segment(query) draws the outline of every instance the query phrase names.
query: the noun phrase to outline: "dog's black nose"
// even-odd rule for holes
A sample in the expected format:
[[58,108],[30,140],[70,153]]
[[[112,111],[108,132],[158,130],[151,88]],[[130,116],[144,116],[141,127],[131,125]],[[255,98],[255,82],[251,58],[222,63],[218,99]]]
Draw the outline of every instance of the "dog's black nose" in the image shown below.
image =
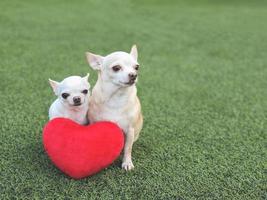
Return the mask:
[[81,103],[81,98],[79,96],[75,96],[74,98],[73,96],[73,101],[76,105],[77,104]]
[[135,73],[129,73],[129,75],[128,75],[131,80],[135,80],[137,78],[137,74]]

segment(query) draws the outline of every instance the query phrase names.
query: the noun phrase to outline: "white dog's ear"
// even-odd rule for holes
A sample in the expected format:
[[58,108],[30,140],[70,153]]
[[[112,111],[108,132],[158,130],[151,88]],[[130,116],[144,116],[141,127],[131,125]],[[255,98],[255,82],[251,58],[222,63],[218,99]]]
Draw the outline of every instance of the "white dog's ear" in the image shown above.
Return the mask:
[[130,56],[131,54],[136,61],[137,61],[138,55],[137,46],[135,45],[133,45],[131,49]]
[[83,81],[84,79],[87,83],[88,81],[88,79],[90,75],[88,72],[87,75],[83,77]]
[[57,95],[57,90],[59,83],[59,82],[49,79],[49,82],[55,94]]
[[103,58],[102,56],[93,54],[89,52],[86,52],[86,56],[87,60],[91,67],[95,70],[101,70],[101,67],[103,62]]

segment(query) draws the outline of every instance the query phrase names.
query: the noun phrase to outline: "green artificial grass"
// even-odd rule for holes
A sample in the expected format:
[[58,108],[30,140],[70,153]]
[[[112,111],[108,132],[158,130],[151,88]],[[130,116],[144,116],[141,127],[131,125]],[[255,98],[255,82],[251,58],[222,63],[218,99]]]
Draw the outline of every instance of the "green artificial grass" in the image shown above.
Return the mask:
[[[36,1],[32,0],[18,1],[0,0],[0,81],[1,85],[0,100],[0,199],[176,199],[266,199],[266,153],[267,89],[267,3],[263,1],[232,1],[228,0],[174,1],[131,0],[87,1],[83,0],[73,1]],[[144,126],[139,139],[134,145],[133,158],[135,169],[128,173],[120,169],[121,158],[108,168],[93,176],[82,180],[73,180],[66,176],[53,166],[44,151],[42,144],[42,128],[48,120],[48,108],[55,98],[48,82],[48,78],[59,80],[71,75],[85,75],[89,70],[92,87],[97,77],[95,72],[90,69],[85,59],[85,52],[89,51],[104,55],[117,50],[130,51],[132,44],[137,44],[139,50],[140,74],[138,85],[138,93],[141,100],[144,117]]]

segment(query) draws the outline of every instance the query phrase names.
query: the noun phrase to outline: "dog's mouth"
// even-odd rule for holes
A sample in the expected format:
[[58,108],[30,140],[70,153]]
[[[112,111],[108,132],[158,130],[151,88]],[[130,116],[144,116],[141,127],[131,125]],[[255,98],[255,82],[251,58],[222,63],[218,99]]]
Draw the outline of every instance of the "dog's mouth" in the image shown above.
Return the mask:
[[126,85],[130,86],[135,84],[137,82],[135,80],[131,80],[128,82],[119,82],[121,83],[125,85]]
[[73,106],[78,106],[82,105],[82,103],[74,103]]

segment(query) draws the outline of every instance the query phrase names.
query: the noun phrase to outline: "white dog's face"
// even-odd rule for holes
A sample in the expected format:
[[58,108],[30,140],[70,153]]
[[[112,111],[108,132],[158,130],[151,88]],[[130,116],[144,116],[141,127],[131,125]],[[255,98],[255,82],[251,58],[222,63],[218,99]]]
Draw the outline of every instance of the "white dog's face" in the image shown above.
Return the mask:
[[88,98],[90,94],[90,85],[88,82],[89,73],[88,75],[84,77],[76,76],[71,76],[64,79],[63,81],[59,82],[54,81],[50,79],[49,80],[51,86],[54,92],[58,97],[63,104],[70,106],[81,106],[85,103],[88,103]]
[[125,87],[134,85],[137,81],[138,71],[139,65],[137,61],[137,55],[138,57],[136,45],[135,47],[135,44],[132,48],[130,53],[122,52],[121,51],[112,53],[104,57],[87,52],[86,54],[88,62],[94,70],[96,70],[100,71],[101,77],[104,81],[107,81],[112,83],[120,87]]

